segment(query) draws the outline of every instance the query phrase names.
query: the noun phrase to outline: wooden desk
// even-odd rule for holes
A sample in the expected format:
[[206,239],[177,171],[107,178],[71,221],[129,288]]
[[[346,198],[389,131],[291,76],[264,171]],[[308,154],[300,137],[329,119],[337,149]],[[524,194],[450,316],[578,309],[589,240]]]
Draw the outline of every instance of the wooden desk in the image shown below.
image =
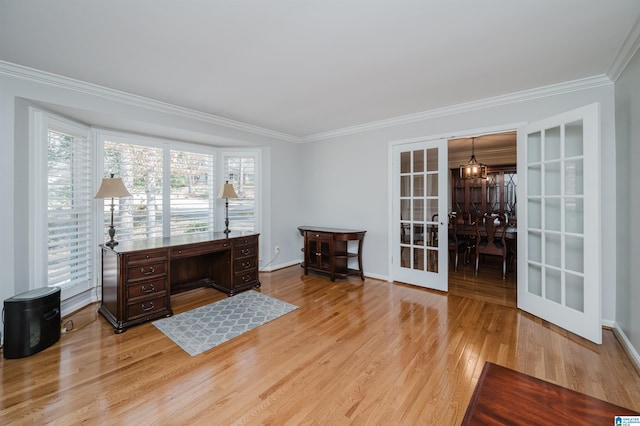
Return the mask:
[[[362,261],[362,251],[363,241],[366,231],[346,229],[303,226],[298,226],[299,231],[304,238],[304,260],[303,265],[305,275],[311,270],[329,274],[332,282],[336,276],[358,275],[364,280]],[[357,241],[357,251],[349,252],[348,241]],[[350,258],[357,259],[358,269],[349,268]]]
[[258,234],[236,233],[225,234],[221,232],[196,234],[121,242],[113,248],[102,245],[102,301],[99,311],[113,326],[116,332],[120,333],[130,326],[162,317],[172,316],[169,295],[199,287],[211,286],[231,296],[237,292],[260,286],[258,275]]
[[613,425],[615,416],[628,416],[639,415],[633,411],[527,375],[487,362],[484,367],[465,414],[462,425],[493,425],[497,424],[524,425]]

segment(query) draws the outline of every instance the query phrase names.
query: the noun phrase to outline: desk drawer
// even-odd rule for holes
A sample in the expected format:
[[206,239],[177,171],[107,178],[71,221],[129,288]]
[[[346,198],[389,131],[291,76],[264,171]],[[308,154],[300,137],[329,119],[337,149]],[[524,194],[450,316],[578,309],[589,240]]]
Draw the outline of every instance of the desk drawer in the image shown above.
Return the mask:
[[133,254],[129,254],[125,256],[125,262],[128,267],[140,264],[147,264],[152,263],[163,262],[167,260],[167,250],[157,250],[155,251],[147,251],[139,253]]
[[242,272],[235,275],[234,280],[234,285],[236,287],[254,283],[258,281],[258,270]]
[[234,260],[234,270],[236,274],[238,274],[247,271],[253,271],[258,269],[257,260],[256,255],[251,257],[245,257],[238,259]]
[[258,247],[256,243],[252,245],[240,246],[236,246],[234,250],[234,258],[240,258],[252,256],[256,256],[257,255]]
[[234,240],[235,241],[235,245],[236,247],[248,245],[257,245],[258,238],[257,235],[251,235],[253,236],[239,237]]
[[166,276],[167,268],[167,264],[165,260],[164,262],[154,263],[140,264],[136,266],[128,267],[126,271],[126,279],[127,283],[134,281],[143,279],[145,280],[150,279],[154,279]]
[[141,316],[151,315],[159,311],[165,310],[167,306],[167,298],[165,293],[157,297],[136,302],[131,304],[127,306],[128,313],[127,314],[127,320],[131,320]]
[[167,277],[149,281],[147,280],[127,285],[127,300],[150,295],[156,295],[166,290],[166,278]]
[[226,250],[231,248],[231,242],[227,240],[222,241],[217,241],[193,246],[177,247],[171,249],[171,257],[174,258],[196,256],[213,252],[222,251]]

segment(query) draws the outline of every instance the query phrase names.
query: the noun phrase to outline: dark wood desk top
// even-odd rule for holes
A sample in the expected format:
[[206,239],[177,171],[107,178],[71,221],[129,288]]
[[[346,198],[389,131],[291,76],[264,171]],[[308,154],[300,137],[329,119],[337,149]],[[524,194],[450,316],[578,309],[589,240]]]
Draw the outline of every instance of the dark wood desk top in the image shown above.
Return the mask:
[[299,226],[298,228],[302,236],[304,233],[304,231],[318,232],[322,232],[338,234],[360,234],[364,235],[368,231],[364,230],[345,229],[337,228],[322,227],[312,226]]
[[100,245],[105,249],[109,249],[117,253],[124,253],[143,250],[147,250],[157,248],[165,248],[191,244],[210,242],[238,238],[245,236],[259,235],[257,233],[249,232],[232,232],[228,234],[221,232],[206,232],[204,233],[187,234],[168,237],[159,237],[136,240],[132,240],[120,242],[115,247],[109,247],[104,244]]
[[614,425],[615,416],[636,416],[636,412],[524,374],[492,363],[487,362],[481,374],[464,417],[462,425],[493,425],[498,424],[521,425]]

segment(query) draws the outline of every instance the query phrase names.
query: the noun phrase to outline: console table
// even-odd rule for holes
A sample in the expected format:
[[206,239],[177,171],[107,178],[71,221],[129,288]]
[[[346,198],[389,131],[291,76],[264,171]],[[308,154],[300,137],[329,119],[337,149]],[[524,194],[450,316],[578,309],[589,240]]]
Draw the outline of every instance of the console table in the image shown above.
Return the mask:
[[[363,242],[366,231],[358,230],[304,226],[299,226],[298,229],[304,238],[304,261],[303,265],[305,276],[309,270],[330,274],[331,281],[335,281],[336,276],[358,275],[364,280],[362,261],[362,250]],[[349,241],[357,241],[357,249],[354,253],[349,251]],[[349,268],[349,259],[357,259],[358,269]]]
[[172,315],[169,295],[199,287],[210,286],[233,296],[237,292],[260,286],[258,275],[258,234],[232,232],[228,235],[221,232],[186,235],[121,242],[112,248],[102,244],[102,301],[99,311],[113,326],[116,332],[120,333],[133,325]]

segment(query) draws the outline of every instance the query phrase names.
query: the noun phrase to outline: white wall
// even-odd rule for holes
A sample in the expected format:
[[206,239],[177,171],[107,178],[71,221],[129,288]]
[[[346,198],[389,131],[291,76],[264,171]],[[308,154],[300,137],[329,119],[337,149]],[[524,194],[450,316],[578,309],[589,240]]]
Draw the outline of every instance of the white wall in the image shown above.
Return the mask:
[[364,244],[364,269],[366,275],[385,278],[389,276],[389,221],[390,213],[388,187],[388,172],[389,167],[388,146],[390,142],[407,139],[445,135],[455,136],[479,129],[499,127],[531,122],[598,101],[601,107],[602,176],[602,205],[606,207],[604,218],[607,232],[603,233],[602,285],[603,291],[602,309],[603,319],[613,322],[615,315],[616,251],[615,226],[609,219],[615,210],[615,173],[609,172],[615,169],[614,118],[614,86],[610,83],[580,90],[526,100],[498,106],[482,108],[471,112],[455,113],[413,123],[384,128],[307,143],[303,148],[304,196],[302,203],[306,224],[367,229]]
[[[26,218],[29,204],[27,191],[30,177],[28,173],[28,106],[38,105],[61,112],[72,118],[81,117],[85,124],[107,126],[116,130],[133,131],[150,135],[219,146],[240,146],[262,147],[263,163],[263,201],[261,239],[261,263],[266,264],[271,258],[274,244],[283,248],[277,263],[298,261],[300,247],[297,243],[295,230],[292,225],[301,221],[300,210],[295,196],[302,191],[300,155],[300,144],[280,140],[266,135],[220,125],[212,117],[62,78],[0,64],[0,168],[2,172],[4,184],[0,186],[0,197],[8,206],[0,210],[0,221],[3,225],[3,242],[0,246],[0,270],[4,271],[0,284],[0,301],[45,283],[29,283],[27,279],[26,262],[29,248],[27,239],[28,225]],[[71,305],[63,306],[63,315],[80,306]]]
[[637,274],[640,270],[637,262],[640,257],[640,222],[637,218],[640,213],[640,191],[638,187],[640,180],[640,168],[636,166],[640,163],[640,51],[637,52],[616,83],[616,132],[618,160],[616,170],[618,181],[616,192],[618,203],[618,210],[615,219],[618,225],[617,237],[618,241],[617,266],[618,272],[616,306],[616,322],[637,352],[640,353],[640,279]]

